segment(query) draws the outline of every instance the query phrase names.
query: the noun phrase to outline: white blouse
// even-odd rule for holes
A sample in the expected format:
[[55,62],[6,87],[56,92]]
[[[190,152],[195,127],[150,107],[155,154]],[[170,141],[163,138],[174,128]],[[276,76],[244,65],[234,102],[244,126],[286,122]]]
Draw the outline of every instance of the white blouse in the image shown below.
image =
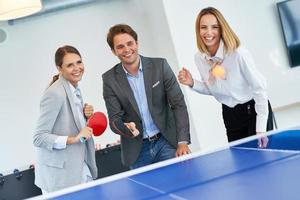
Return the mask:
[[238,104],[242,104],[254,99],[255,103],[255,109],[257,114],[256,125],[256,132],[265,132],[266,130],[268,114],[268,98],[266,92],[266,80],[257,69],[253,59],[249,51],[241,46],[232,53],[225,53],[223,41],[222,40],[215,56],[218,60],[222,60],[221,66],[223,66],[225,70],[225,79],[215,78],[213,82],[209,81],[209,77],[211,66],[208,61],[211,57],[204,53],[197,52],[195,55],[195,63],[199,71],[202,80],[194,80],[193,90],[199,93],[214,96],[217,101],[230,107],[233,107]]

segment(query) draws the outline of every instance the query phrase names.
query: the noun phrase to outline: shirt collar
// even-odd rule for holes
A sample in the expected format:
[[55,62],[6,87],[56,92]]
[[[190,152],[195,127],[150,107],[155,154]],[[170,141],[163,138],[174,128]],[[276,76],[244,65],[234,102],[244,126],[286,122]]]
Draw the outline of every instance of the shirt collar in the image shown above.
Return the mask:
[[217,51],[215,56],[212,56],[212,57],[208,55],[205,53],[200,53],[200,54],[204,59],[209,60],[215,58],[222,60],[224,59],[224,52],[225,54],[224,47],[224,43],[222,39],[220,41],[219,47]]
[[[142,63],[140,58],[139,65],[139,69],[138,69],[141,73],[143,70],[143,68]],[[134,76],[130,74],[123,65],[122,63],[122,67],[126,75],[127,75]]]
[[68,80],[68,84],[70,89],[73,95],[74,94],[76,93],[76,89],[77,88],[79,88],[78,84],[77,87],[75,88]]

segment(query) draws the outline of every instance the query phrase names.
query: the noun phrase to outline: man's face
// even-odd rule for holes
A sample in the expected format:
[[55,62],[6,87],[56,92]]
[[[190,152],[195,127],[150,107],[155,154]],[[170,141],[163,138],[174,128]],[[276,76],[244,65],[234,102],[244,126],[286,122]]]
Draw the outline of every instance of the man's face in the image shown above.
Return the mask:
[[135,64],[139,62],[138,47],[138,42],[130,35],[126,33],[121,34],[115,35],[113,39],[114,47],[112,51],[120,60],[124,66],[129,66]]

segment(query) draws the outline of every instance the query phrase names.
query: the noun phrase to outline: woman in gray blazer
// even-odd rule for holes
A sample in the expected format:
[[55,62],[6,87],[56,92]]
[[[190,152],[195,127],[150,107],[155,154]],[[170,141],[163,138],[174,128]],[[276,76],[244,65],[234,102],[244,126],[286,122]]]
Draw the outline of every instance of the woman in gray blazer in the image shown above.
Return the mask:
[[[92,129],[86,126],[86,119],[92,115],[94,108],[90,105],[83,105],[78,83],[81,79],[84,72],[84,66],[79,51],[75,48],[71,46],[62,46],[56,52],[55,57],[55,61],[59,74],[53,77],[53,81],[43,94],[40,104],[40,114],[34,136],[33,140],[37,153],[37,157],[35,169],[35,184],[42,189],[43,193],[55,191],[67,187],[86,182],[97,178],[97,169],[95,159],[95,151],[94,142],[92,136]],[[82,137],[87,138],[86,142],[79,142]]]

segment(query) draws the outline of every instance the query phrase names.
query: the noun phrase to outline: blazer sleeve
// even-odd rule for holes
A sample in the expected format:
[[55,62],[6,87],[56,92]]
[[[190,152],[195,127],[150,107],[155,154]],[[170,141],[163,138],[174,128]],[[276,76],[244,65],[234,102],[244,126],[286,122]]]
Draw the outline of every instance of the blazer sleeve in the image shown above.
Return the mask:
[[186,141],[186,142],[190,143],[190,133],[189,118],[183,94],[180,88],[175,75],[174,74],[165,58],[164,60],[163,58],[163,77],[164,85],[168,101],[174,114],[177,133],[177,138],[178,142]]
[[52,130],[61,108],[63,104],[64,99],[59,94],[59,92],[52,90],[47,90],[44,94],[41,100],[40,105],[40,116],[39,116],[34,136],[33,137],[33,142],[36,147],[46,148],[47,149],[51,151],[54,150],[54,143],[58,136],[52,133]]
[[124,121],[122,119],[123,114],[124,116],[124,111],[121,104],[118,99],[111,86],[111,80],[113,79],[109,79],[104,75],[102,76],[103,82],[103,95],[109,118],[109,123],[110,127],[113,132],[122,136],[133,138],[134,136],[128,128],[124,125]]

